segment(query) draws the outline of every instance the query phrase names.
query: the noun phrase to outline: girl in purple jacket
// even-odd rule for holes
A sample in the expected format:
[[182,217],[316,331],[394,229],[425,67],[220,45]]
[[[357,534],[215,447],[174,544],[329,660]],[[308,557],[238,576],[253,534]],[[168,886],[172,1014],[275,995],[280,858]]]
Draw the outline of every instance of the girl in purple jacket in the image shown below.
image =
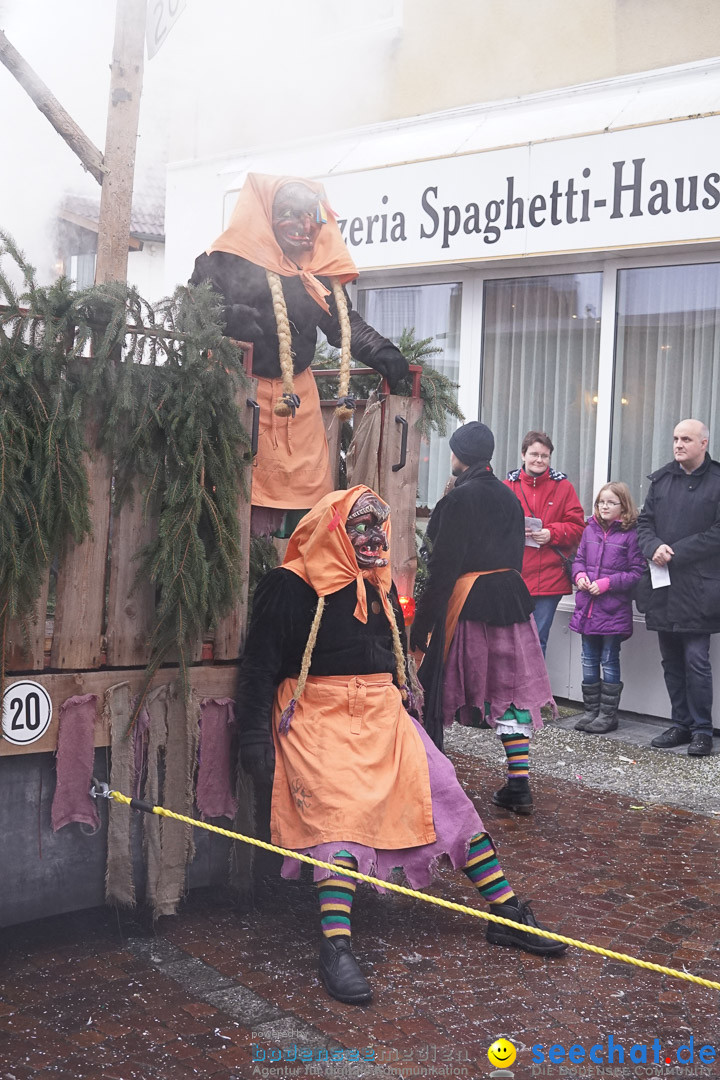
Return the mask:
[[570,622],[570,629],[582,635],[583,700],[585,711],[575,728],[592,734],[602,734],[618,729],[617,713],[623,684],[620,680],[619,646],[633,633],[632,591],[646,567],[646,562],[639,549],[636,532],[638,511],[626,483],[610,482],[600,489],[594,504],[594,515],[587,521],[573,565],[573,579],[577,587],[575,610]]

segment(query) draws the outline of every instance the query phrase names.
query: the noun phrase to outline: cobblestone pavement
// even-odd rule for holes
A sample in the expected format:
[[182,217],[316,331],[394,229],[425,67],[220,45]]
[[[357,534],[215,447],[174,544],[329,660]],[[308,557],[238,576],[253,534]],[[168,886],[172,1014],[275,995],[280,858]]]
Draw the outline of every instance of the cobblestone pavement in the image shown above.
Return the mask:
[[[102,1077],[111,1080],[197,1080],[316,1075],[334,1077],[447,1076],[478,1078],[492,1075],[487,1046],[502,1034],[515,1043],[519,1053],[511,1071],[494,1073],[522,1080],[534,1076],[720,1076],[719,992],[576,950],[554,961],[485,944],[483,923],[398,895],[379,896],[360,885],[354,913],[354,944],[376,994],[370,1007],[345,1006],[327,997],[315,978],[318,935],[315,895],[309,880],[287,884],[272,877],[258,885],[256,910],[240,911],[223,896],[194,893],[177,917],[163,919],[153,928],[136,915],[94,910],[0,931],[0,1080],[59,1080]],[[720,839],[716,817],[654,805],[635,810],[633,797],[585,788],[550,775],[535,778],[536,816],[521,820],[491,806],[489,795],[498,785],[498,768],[454,751],[458,772],[496,840],[505,872],[520,895],[533,900],[540,919],[559,932],[720,981]],[[476,898],[461,874],[444,870],[430,892],[475,906]],[[326,1051],[342,1064],[301,1064],[297,1054],[317,1058]],[[559,1057],[573,1046],[584,1049],[585,1063],[572,1065]],[[699,1051],[710,1044],[718,1052],[715,1063],[703,1063]],[[678,1048],[682,1058],[694,1063],[675,1066]],[[373,1062],[352,1060],[375,1053]],[[609,1039],[616,1045],[608,1065]]]

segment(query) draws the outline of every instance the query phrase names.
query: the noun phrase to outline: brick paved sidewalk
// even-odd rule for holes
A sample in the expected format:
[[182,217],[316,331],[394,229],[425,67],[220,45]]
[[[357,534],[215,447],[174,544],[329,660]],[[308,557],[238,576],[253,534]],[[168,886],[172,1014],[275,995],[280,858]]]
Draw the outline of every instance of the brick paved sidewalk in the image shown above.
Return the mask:
[[[0,931],[0,1079],[5,1080],[59,1080],[101,1076],[110,1080],[196,1080],[313,1075],[296,1061],[271,1061],[274,1047],[329,1048],[346,1064],[320,1067],[314,1075],[345,1077],[432,1076],[490,1077],[487,1048],[501,1033],[521,1047],[512,1070],[517,1080],[536,1076],[676,1076],[651,1064],[654,1039],[674,1064],[676,1050],[693,1038],[694,1065],[681,1067],[682,1076],[720,1076],[719,993],[574,950],[555,962],[485,944],[483,923],[399,896],[379,896],[360,885],[354,912],[354,945],[376,993],[371,1007],[344,1006],[327,997],[315,977],[318,937],[316,899],[310,882],[284,883],[272,878],[258,889],[259,908],[241,913],[223,899],[194,894],[178,917],[160,920],[155,933],[138,918],[100,909]],[[720,981],[720,838],[713,818],[665,808],[633,809],[630,799],[537,778],[535,818],[519,820],[491,806],[489,796],[499,780],[494,769],[457,755],[458,772],[497,841],[505,872],[520,895],[533,899],[540,919],[559,932]],[[549,1045],[600,1047],[602,1064],[573,1066],[546,1063]],[[444,870],[431,892],[474,906],[474,895],[461,874]],[[625,1050],[625,1064],[606,1065],[609,1036]],[[349,1050],[374,1050],[375,1064],[348,1064]],[[718,1049],[716,1064],[700,1065],[697,1051],[706,1043]],[[648,1065],[630,1062],[630,1047],[648,1044]],[[530,1046],[543,1044],[546,1064],[533,1067]],[[265,1052],[265,1062],[253,1062],[252,1045]]]

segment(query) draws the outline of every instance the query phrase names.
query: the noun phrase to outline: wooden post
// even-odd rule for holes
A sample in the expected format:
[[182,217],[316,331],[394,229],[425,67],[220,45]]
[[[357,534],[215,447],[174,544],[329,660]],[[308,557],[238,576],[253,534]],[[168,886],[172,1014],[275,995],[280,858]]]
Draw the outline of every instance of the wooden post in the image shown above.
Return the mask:
[[[391,557],[392,575],[400,595],[412,596],[417,563],[415,532],[415,515],[421,434],[416,426],[422,412],[422,399],[390,395],[384,402],[384,416],[379,455],[379,493],[391,508]],[[406,446],[405,455],[400,454],[405,431]],[[399,465],[404,457],[402,468],[393,468]]]
[[66,553],[60,564],[57,583],[55,624],[51,652],[51,667],[59,669],[92,669],[101,666],[103,649],[102,635],[105,607],[105,578],[110,512],[110,502],[112,467],[109,456],[93,451],[102,421],[100,400],[96,400],[86,428],[87,445],[92,449],[83,457],[88,478],[92,534],[79,544],[70,542]]
[[50,573],[48,569],[44,575],[44,579],[33,616],[29,623],[27,643],[25,640],[22,623],[17,620],[9,620],[8,625],[6,651],[6,667],[8,672],[29,670],[42,671],[44,664],[44,658]]
[[[98,236],[96,283],[126,282],[135,157],[143,68],[146,0],[117,0],[111,79]],[[96,400],[91,410],[97,414],[88,424],[86,435],[88,448],[87,467],[92,507],[93,534],[79,545],[70,544],[58,580],[58,610],[51,659],[52,666],[60,668],[93,668],[100,665],[102,653],[102,629],[105,605],[105,564],[109,531],[111,461],[96,449],[102,403]]]
[[341,438],[341,425],[336,412],[337,404],[335,400],[321,400],[321,413],[328,445],[328,454],[332,476],[333,485],[336,490],[339,486],[340,454]]
[[127,266],[136,146],[143,73],[144,47],[147,0],[117,0],[115,32],[104,160],[105,177],[103,181],[98,232],[98,247],[95,283],[127,280]]
[[159,515],[157,501],[153,498],[149,507],[145,507],[141,482],[136,478],[133,501],[127,500],[113,516],[107,615],[107,664],[112,667],[145,666],[150,660],[150,642],[155,610],[155,588],[150,581],[136,588],[135,581],[138,570],[138,563],[135,557],[157,535]]
[[[235,660],[244,641],[247,628],[251,506],[250,499],[252,464],[249,459],[245,471],[245,481],[248,498],[241,496],[238,503],[237,512],[241,536],[241,565],[239,569],[243,580],[241,596],[233,611],[218,623],[214,637],[213,656],[215,660]],[[244,401],[239,405],[247,431],[252,431],[252,408],[247,402],[256,398],[257,381],[251,378],[249,389],[243,393]]]

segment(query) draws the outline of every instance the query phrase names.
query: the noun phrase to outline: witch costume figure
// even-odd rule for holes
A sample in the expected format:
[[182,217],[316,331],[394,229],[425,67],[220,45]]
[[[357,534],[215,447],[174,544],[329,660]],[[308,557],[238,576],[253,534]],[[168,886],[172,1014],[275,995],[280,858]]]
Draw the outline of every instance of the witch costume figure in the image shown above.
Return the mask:
[[258,449],[252,481],[253,533],[266,535],[277,530],[286,511],[304,511],[333,488],[327,445],[316,385],[310,369],[320,329],[331,345],[341,349],[338,413],[341,420],[352,416],[353,400],[348,394],[351,356],[386,377],[391,389],[409,368],[398,347],[367,325],[351,305],[344,286],[359,275],[345,245],[321,184],[313,181],[249,173],[240,194],[228,228],[196,262],[191,284],[208,281],[225,299],[226,334],[233,339],[254,344],[253,373],[258,379],[260,418]]
[[[329,995],[353,1005],[368,1003],[373,995],[351,949],[351,915],[356,883],[342,872],[351,868],[387,880],[400,867],[412,888],[428,886],[434,864],[443,856],[467,875],[495,913],[528,926],[539,927],[528,904],[519,900],[506,880],[491,839],[457,779],[451,762],[438,750],[406,708],[408,694],[401,614],[389,567],[390,532],[389,507],[370,489],[362,485],[326,495],[302,520],[291,537],[283,565],[267,573],[256,589],[251,623],[240,670],[236,703],[242,767],[260,781],[272,779],[271,842],[336,865],[336,872],[314,867],[320,912],[320,976]],[[486,938],[492,944],[513,945],[540,956],[560,956],[567,946],[547,938],[490,922]],[[299,877],[300,862],[287,857],[281,872],[287,878]]]
[[529,782],[530,744],[533,732],[542,728],[541,708],[547,704],[556,715],[556,708],[534,620],[530,616],[535,605],[521,574],[525,539],[524,512],[519,500],[494,474],[490,464],[495,444],[493,432],[482,422],[472,421],[458,428],[450,438],[451,462],[456,485],[435,505],[427,527],[428,580],[418,605],[410,636],[411,648],[425,654],[417,676],[424,690],[424,725],[437,747],[442,748],[444,727],[451,725],[456,717],[464,724],[472,724],[475,717],[482,717],[501,739],[507,762],[507,781],[493,796],[493,803],[520,815],[530,815],[534,808]]

